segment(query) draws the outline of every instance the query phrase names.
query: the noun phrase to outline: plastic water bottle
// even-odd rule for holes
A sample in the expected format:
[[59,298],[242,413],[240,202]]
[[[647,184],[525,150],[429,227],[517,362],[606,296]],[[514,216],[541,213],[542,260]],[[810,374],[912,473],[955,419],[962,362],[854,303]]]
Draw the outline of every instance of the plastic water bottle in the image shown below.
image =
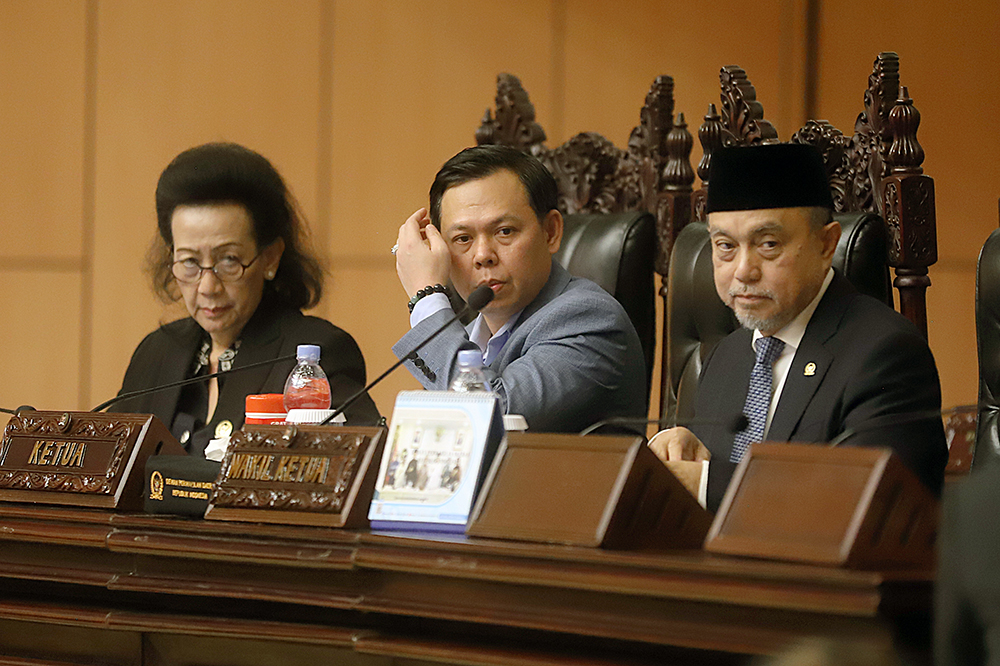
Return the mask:
[[319,364],[321,350],[318,345],[297,345],[297,364],[293,369],[285,383],[283,402],[286,410],[299,409],[329,409],[331,404],[331,392],[329,382],[322,368]]
[[483,371],[483,361],[481,352],[477,350],[460,350],[458,354],[459,373],[457,374],[450,387],[452,391],[461,392],[484,392],[492,390]]

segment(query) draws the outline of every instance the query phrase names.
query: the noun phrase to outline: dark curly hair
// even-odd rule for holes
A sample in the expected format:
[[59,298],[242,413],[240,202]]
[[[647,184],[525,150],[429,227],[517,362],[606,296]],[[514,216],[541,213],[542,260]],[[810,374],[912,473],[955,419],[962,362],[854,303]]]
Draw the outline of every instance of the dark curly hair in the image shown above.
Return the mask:
[[275,278],[265,284],[265,298],[269,295],[290,306],[300,309],[316,306],[322,296],[323,272],[320,262],[307,248],[308,232],[304,218],[281,176],[269,161],[260,154],[235,143],[209,143],[186,150],[173,159],[160,176],[156,190],[156,206],[159,234],[147,258],[147,270],[151,277],[154,290],[164,301],[174,302],[181,298],[171,271],[173,259],[172,216],[178,206],[230,203],[242,205],[251,217],[253,236],[258,248],[263,249],[281,237],[285,246]]

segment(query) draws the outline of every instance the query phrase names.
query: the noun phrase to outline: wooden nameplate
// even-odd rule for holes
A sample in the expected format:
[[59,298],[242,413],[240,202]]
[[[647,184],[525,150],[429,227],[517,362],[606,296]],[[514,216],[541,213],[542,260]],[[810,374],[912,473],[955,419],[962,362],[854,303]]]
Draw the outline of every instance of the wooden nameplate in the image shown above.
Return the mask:
[[509,433],[502,443],[479,496],[467,529],[467,535],[617,549],[630,548],[700,548],[711,522],[711,516],[647,447],[643,438],[626,436],[587,436],[521,433]]
[[938,518],[938,501],[889,448],[848,447],[836,448],[821,445],[764,443],[753,445],[735,472],[708,536],[706,551],[865,569],[932,566]]
[[208,519],[338,527],[362,527],[367,525],[367,513],[373,492],[387,429],[375,427],[278,425],[253,425],[233,434],[205,515]]
[[74,506],[111,508],[123,511],[138,511],[142,509],[145,460],[151,455],[163,454],[186,455],[185,450],[154,415],[146,414],[128,414],[85,412],[22,411],[8,421],[0,448],[0,500]]

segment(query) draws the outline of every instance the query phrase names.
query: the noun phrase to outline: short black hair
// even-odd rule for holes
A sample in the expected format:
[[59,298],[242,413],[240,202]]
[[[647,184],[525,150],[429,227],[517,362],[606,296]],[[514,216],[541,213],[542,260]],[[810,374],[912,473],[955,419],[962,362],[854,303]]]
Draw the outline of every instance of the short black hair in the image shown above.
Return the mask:
[[315,306],[322,296],[323,272],[319,261],[306,247],[307,227],[296,203],[280,174],[266,158],[249,148],[233,143],[208,143],[187,150],[176,156],[160,175],[156,190],[156,207],[160,242],[154,245],[148,259],[148,270],[152,277],[154,290],[166,301],[179,299],[171,273],[172,255],[172,217],[176,207],[231,203],[244,206],[252,222],[252,234],[259,250],[265,248],[279,238],[283,239],[285,246],[275,278],[265,286],[285,304],[299,309]]
[[447,161],[438,172],[430,189],[430,217],[433,224],[440,230],[441,201],[447,189],[475,180],[490,176],[499,171],[506,170],[515,174],[524,186],[531,207],[540,223],[550,211],[558,208],[558,187],[554,178],[547,168],[536,158],[515,148],[501,145],[483,145],[465,149]]

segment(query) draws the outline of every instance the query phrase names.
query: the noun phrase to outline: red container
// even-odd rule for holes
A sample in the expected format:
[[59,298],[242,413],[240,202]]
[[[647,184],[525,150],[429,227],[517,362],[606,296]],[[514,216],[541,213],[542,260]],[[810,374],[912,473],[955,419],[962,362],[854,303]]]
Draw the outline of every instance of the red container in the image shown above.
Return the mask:
[[247,395],[245,403],[245,423],[249,425],[258,424],[284,424],[286,413],[284,406],[282,394],[259,394],[257,395]]

